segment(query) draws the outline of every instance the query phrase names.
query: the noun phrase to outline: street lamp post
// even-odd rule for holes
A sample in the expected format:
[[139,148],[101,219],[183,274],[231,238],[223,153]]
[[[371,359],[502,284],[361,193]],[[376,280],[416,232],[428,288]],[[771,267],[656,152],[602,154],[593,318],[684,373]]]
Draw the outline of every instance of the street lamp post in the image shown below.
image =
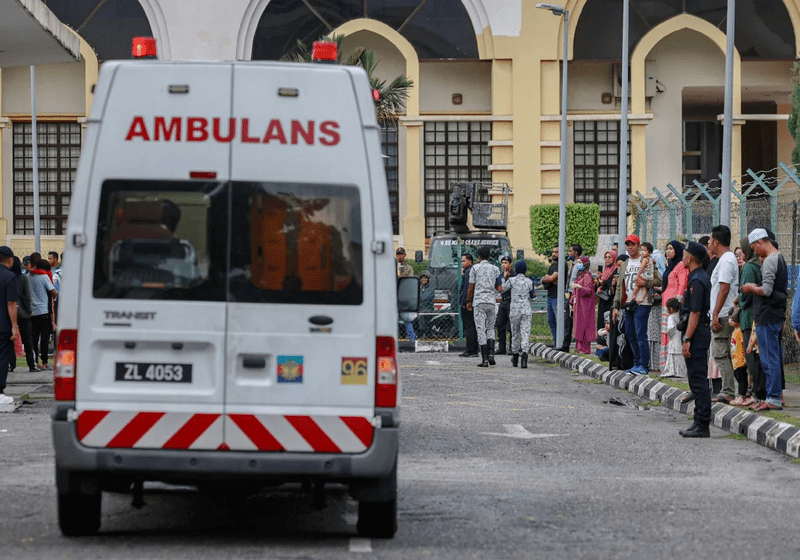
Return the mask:
[[563,38],[561,116],[560,178],[559,220],[558,257],[558,281],[557,319],[556,346],[559,348],[563,347],[565,333],[564,329],[566,278],[566,238],[565,228],[566,216],[567,140],[567,102],[568,80],[568,55],[569,11],[558,5],[539,3],[535,7],[549,10],[555,15],[563,18]]
[[726,225],[731,226],[731,196],[732,174],[732,148],[733,74],[735,27],[735,14],[736,0],[727,0],[726,45],[725,85],[724,96],[723,139],[721,196],[720,223]]
[[627,172],[628,160],[627,156],[628,146],[628,115],[629,81],[629,0],[623,0],[623,23],[622,50],[621,119],[620,123],[619,172],[618,217],[618,251],[621,255],[627,233],[627,189],[628,183]]

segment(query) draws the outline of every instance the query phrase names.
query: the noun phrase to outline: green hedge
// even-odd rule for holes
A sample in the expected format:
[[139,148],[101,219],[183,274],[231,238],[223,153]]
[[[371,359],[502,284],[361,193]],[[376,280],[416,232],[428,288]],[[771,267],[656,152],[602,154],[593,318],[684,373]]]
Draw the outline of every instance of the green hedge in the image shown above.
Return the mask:
[[[567,204],[566,209],[566,247],[578,242],[583,248],[583,254],[589,256],[595,255],[597,251],[600,222],[600,209],[598,204]],[[534,252],[547,257],[551,254],[552,248],[558,244],[559,216],[559,205],[538,205],[530,207],[530,223],[531,241]]]

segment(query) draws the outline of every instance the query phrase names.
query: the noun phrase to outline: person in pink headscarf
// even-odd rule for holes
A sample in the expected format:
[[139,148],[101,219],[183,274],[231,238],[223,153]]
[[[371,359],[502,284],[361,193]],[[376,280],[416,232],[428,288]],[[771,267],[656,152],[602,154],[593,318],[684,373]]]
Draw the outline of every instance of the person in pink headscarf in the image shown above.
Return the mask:
[[604,266],[600,275],[596,278],[595,282],[597,297],[597,330],[604,328],[605,324],[604,317],[606,311],[610,312],[613,306],[613,296],[615,287],[612,285],[615,275],[618,271],[617,260],[617,254],[614,250],[605,251],[604,258]]
[[661,336],[661,343],[659,360],[660,370],[664,373],[669,352],[668,348],[669,338],[667,332],[667,324],[669,313],[666,304],[672,297],[682,301],[687,284],[689,271],[682,262],[684,251],[684,246],[679,240],[671,240],[665,248],[665,255],[667,262],[667,266],[664,276],[665,280],[662,293]]
[[591,342],[597,338],[597,332],[595,321],[595,292],[594,281],[589,266],[589,260],[588,256],[581,256],[575,266],[578,270],[577,278],[571,285],[572,289],[571,302],[573,310],[574,337],[576,341],[576,349],[578,353],[587,354],[591,353]]

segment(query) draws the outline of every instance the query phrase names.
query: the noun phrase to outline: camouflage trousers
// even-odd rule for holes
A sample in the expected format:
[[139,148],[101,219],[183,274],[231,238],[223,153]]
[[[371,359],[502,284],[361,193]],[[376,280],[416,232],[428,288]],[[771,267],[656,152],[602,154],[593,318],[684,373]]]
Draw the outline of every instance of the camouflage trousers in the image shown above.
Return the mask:
[[511,354],[527,353],[529,348],[531,329],[532,313],[510,314],[510,322],[512,338],[511,349]]
[[496,305],[492,303],[480,303],[474,306],[474,318],[477,332],[478,342],[481,346],[487,344],[487,339],[494,339],[496,316]]

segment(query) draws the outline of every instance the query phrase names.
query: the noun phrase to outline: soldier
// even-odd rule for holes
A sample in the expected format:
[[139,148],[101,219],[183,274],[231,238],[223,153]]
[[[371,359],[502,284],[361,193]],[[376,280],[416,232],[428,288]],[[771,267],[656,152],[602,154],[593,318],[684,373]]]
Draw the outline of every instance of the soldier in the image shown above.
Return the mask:
[[[511,334],[509,318],[511,303],[511,291],[502,291],[501,300],[497,313],[496,325],[499,345],[496,354],[501,355],[506,355],[506,349],[507,335]],[[513,277],[515,274],[510,255],[504,255],[501,259],[501,266],[502,268],[500,277],[501,281],[505,278]]]
[[482,361],[478,367],[485,367],[496,364],[494,357],[494,329],[496,317],[496,298],[497,292],[502,290],[498,268],[489,262],[490,250],[488,246],[481,246],[478,253],[479,262],[473,266],[470,274],[467,301],[467,310],[474,310],[474,315],[479,344],[481,349]]
[[513,266],[516,274],[512,276],[509,270],[505,272],[502,284],[503,294],[510,294],[510,322],[512,337],[511,345],[512,361],[512,367],[527,368],[528,349],[530,338],[532,311],[530,302],[533,290],[532,280],[526,276],[527,266],[525,260],[520,260]]
[[685,359],[690,389],[695,398],[694,422],[690,428],[679,431],[680,436],[692,438],[710,438],[709,424],[711,419],[711,397],[708,382],[708,354],[711,342],[711,332],[709,324],[710,299],[711,287],[709,277],[701,265],[707,253],[706,248],[695,242],[689,242],[684,253],[683,263],[690,271],[680,313],[682,319],[687,318],[684,334],[682,353]]

